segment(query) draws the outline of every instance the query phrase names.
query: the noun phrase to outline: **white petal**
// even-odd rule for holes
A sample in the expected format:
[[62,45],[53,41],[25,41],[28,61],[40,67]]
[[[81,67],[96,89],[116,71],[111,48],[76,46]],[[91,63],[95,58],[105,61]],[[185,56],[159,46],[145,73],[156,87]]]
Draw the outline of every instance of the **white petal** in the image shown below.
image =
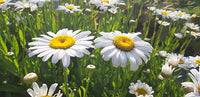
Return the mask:
[[36,46],[28,48],[31,49],[29,50],[36,49],[47,48],[51,48],[48,46]]
[[42,46],[48,46],[50,44],[46,42],[34,41],[35,42],[31,42],[27,44],[29,45]]
[[47,92],[48,88],[46,84],[43,84],[41,88],[40,89],[40,95],[45,96],[47,95]]
[[47,40],[51,40],[52,38],[46,35],[39,35],[41,36]]
[[116,48],[114,45],[113,45],[106,47],[102,49],[100,53],[103,54],[107,52]]
[[70,56],[66,54],[62,59],[62,62],[64,67],[68,67],[70,63]]
[[39,93],[40,89],[37,83],[35,81],[33,84],[33,89],[35,93]]
[[108,52],[106,52],[104,56],[105,56],[104,59],[106,61],[107,61],[114,55],[115,55],[118,50],[116,49],[118,48],[115,49]]
[[54,50],[48,54],[47,54],[42,58],[42,62],[43,60],[44,62],[48,60],[53,54],[58,52],[58,50]]
[[121,51],[120,56],[121,67],[125,67],[127,63],[127,57],[125,52],[123,51]]
[[133,50],[131,50],[131,54],[134,55],[131,57],[134,57],[137,63],[137,65],[141,65],[142,63],[142,59],[136,54],[135,54]]
[[28,93],[31,97],[35,97],[35,94],[33,90],[32,89],[28,89],[27,91]]
[[97,43],[95,44],[95,48],[98,48],[105,47],[113,45],[112,41],[110,44],[110,42],[108,43]]
[[134,47],[133,51],[144,60],[145,64],[148,60],[146,56],[145,56],[143,52],[135,48]]
[[131,52],[127,52],[127,57],[129,58],[130,66],[130,70],[133,70],[134,71],[138,69],[138,64],[137,66],[136,60],[132,54]]
[[74,36],[75,39],[78,40],[82,38],[86,37],[90,34],[92,33],[89,31],[85,31],[83,32],[82,32]]
[[38,40],[40,42],[44,42],[49,43],[49,40],[47,40],[43,38],[32,38],[32,40]]
[[60,51],[59,48],[56,54],[55,52],[52,58],[52,63],[57,63],[59,61],[58,56],[59,55],[58,52]]
[[82,30],[77,30],[75,31],[70,35],[73,37]]
[[60,49],[59,53],[58,51],[58,58],[59,60],[62,59],[65,54],[65,51],[63,49]]
[[39,54],[37,57],[42,57],[54,51],[54,49],[50,49],[50,50],[45,51]]
[[29,56],[30,57],[37,54],[42,52],[45,51],[52,49],[50,48],[42,48],[44,49],[39,49],[35,50],[32,52],[31,52],[28,54]]
[[48,96],[52,96],[58,84],[56,83],[55,83],[51,85],[48,93]]
[[94,36],[90,36],[88,37],[82,38],[76,41],[84,41],[91,40],[95,37]]
[[120,57],[119,56],[121,51],[119,49],[116,54],[116,56],[115,54],[112,58],[112,62],[114,67],[118,67],[120,64],[120,58],[119,60]]
[[52,32],[47,32],[47,34],[53,37],[56,37],[56,34]]

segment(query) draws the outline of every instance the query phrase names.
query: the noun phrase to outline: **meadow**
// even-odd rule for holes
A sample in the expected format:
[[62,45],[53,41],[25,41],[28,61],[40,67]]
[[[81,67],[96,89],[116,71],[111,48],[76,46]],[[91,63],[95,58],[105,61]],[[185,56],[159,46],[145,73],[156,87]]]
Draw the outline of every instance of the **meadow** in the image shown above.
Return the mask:
[[199,69],[200,63],[200,0],[25,0],[21,1],[11,0],[0,0],[0,93],[1,97],[154,97],[200,97],[200,73]]

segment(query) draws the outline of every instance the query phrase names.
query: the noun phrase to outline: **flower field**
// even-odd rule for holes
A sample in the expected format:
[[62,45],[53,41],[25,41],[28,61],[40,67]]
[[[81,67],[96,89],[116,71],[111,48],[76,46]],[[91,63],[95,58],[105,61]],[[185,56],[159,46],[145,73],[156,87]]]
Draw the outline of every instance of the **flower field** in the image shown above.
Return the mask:
[[0,93],[1,97],[199,97],[200,95],[200,12],[200,0],[25,0],[21,1],[11,0],[0,0]]

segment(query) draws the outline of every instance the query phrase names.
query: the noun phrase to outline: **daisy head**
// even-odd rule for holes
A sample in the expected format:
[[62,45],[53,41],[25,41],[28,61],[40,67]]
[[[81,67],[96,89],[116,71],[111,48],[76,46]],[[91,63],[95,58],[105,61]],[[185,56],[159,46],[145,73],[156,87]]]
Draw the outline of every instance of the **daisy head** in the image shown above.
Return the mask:
[[170,24],[171,23],[164,21],[160,21],[159,19],[158,23],[164,26],[169,26]]
[[8,8],[8,5],[11,0],[0,0],[0,10],[1,8],[3,13],[4,12],[10,8],[9,6]]
[[109,12],[113,14],[116,14],[117,12],[117,8],[119,7],[113,7],[107,10],[109,11]]
[[194,56],[196,57],[190,56],[189,55],[189,59],[193,66],[194,65],[196,67],[200,66],[200,56]]
[[111,33],[100,32],[100,33],[102,36],[98,38],[97,38],[93,41],[96,43],[95,47],[98,48],[104,47],[100,53],[105,57],[103,57],[105,61],[107,61],[111,58],[112,58],[112,62],[114,67],[117,67],[121,65],[121,67],[125,67],[127,63],[128,59],[130,63],[130,69],[133,70],[137,70],[139,66],[140,65],[141,65],[144,60],[145,64],[148,60],[148,56],[150,59],[150,54],[148,54],[152,52],[152,47],[149,43],[142,40],[137,36],[141,33],[131,33],[125,34],[127,33],[122,33],[119,31],[109,32]]
[[134,94],[138,97],[153,97],[152,93],[154,93],[154,91],[152,91],[152,87],[151,87],[147,84],[143,83],[139,80],[137,80],[137,83],[131,83],[129,87],[129,92],[130,94]]
[[188,33],[193,36],[195,37],[196,40],[200,35],[200,33],[199,33],[192,31],[188,31],[187,29],[186,33]]
[[170,55],[169,53],[166,59],[166,60],[171,66],[176,67],[179,65],[177,64],[183,64],[183,62],[184,62],[182,58],[185,56],[179,54],[171,53]]
[[70,4],[66,3],[65,6],[59,5],[57,9],[55,10],[66,10],[66,12],[68,12],[72,13],[76,11],[82,11],[78,8],[80,8],[80,6],[75,6],[74,4]]
[[[33,84],[33,90],[29,88],[27,91],[30,96],[33,97],[62,97],[62,95],[64,94],[60,93],[60,91],[56,94],[54,94],[55,91],[58,84],[56,83],[52,84],[49,89],[49,92],[48,89],[48,88],[46,84],[43,84],[42,87],[38,87],[40,86],[35,82]],[[46,92],[48,91],[48,93]]]
[[52,32],[47,32],[48,35],[40,35],[43,37],[36,38],[32,38],[33,40],[37,40],[39,41],[30,42],[29,45],[34,47],[30,47],[29,49],[35,51],[30,52],[29,55],[30,57],[34,55],[39,54],[37,57],[43,57],[42,60],[43,61],[47,61],[52,55],[52,63],[57,63],[61,59],[64,67],[68,67],[70,63],[70,57],[79,57],[79,58],[83,56],[83,52],[84,53],[88,55],[91,53],[87,50],[85,49],[92,47],[93,47],[92,44],[94,42],[88,41],[94,38],[94,36],[87,36],[92,32],[88,31],[84,31],[80,33],[78,33],[82,30],[77,30],[73,32],[73,30],[68,30],[67,28],[65,29],[59,30],[56,34]]
[[188,74],[192,80],[194,82],[186,82],[180,83],[183,85],[181,86],[190,87],[194,89],[193,92],[191,92],[185,95],[185,97],[199,97],[200,95],[200,81],[199,76],[200,78],[200,72],[195,69],[191,69],[190,72],[192,73],[188,73]]
[[155,15],[160,15],[164,18],[169,18],[171,11],[167,10],[160,9],[156,9],[154,12],[157,14]]
[[30,11],[36,11],[38,7],[37,6],[35,3],[31,3],[26,1],[27,0],[22,0],[24,1],[18,1],[15,3],[14,4],[16,8],[17,9],[21,9],[18,11],[23,11],[25,9],[30,9]]
[[196,25],[193,23],[185,23],[186,26],[193,30],[200,31],[199,29],[200,29],[199,25],[197,23]]
[[168,77],[170,77],[172,74],[175,68],[172,68],[171,64],[170,66],[168,62],[166,62],[162,67],[162,68],[161,72],[163,76]]
[[182,39],[184,37],[182,33],[174,33],[174,36],[179,39]]
[[183,19],[187,20],[190,19],[190,14],[184,13],[186,12],[179,11],[175,11],[171,13],[170,14],[170,18],[172,18],[174,20]]

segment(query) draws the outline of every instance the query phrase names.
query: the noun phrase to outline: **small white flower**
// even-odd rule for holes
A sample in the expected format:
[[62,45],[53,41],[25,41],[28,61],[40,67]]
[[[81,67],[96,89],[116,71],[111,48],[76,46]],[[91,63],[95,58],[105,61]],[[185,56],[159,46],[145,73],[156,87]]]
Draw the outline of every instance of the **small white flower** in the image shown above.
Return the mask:
[[171,23],[164,21],[160,21],[159,19],[158,23],[164,26],[169,26],[170,24]]
[[156,9],[156,7],[146,7],[151,11],[155,11]]
[[[29,88],[27,91],[31,97],[62,97],[62,95],[64,94],[60,93],[60,91],[54,95],[53,95],[55,91],[58,84],[56,83],[52,84],[49,89],[49,92],[48,89],[48,88],[46,84],[43,84],[42,87],[39,87],[37,83],[35,81],[33,84],[33,90]],[[46,92],[48,91],[48,93]]]
[[113,14],[116,14],[117,12],[117,8],[119,7],[113,7],[107,10],[109,11],[109,12]]
[[186,26],[193,30],[200,31],[199,29],[200,29],[199,25],[197,23],[196,25],[193,23],[185,23]]
[[179,63],[182,63],[183,59],[181,59],[185,56],[183,55],[173,53],[170,54],[169,53],[166,59],[167,62],[174,67],[177,67]]
[[50,0],[29,0],[30,3],[35,3],[36,4],[37,2],[39,7],[43,7],[44,3],[46,2],[50,2]]
[[179,39],[182,39],[184,37],[182,33],[174,33],[174,36]]
[[37,5],[34,3],[26,2],[26,0],[22,0],[24,1],[16,1],[18,2],[14,3],[14,7],[15,5],[16,9],[21,9],[19,10],[20,12],[23,11],[25,9],[29,9],[30,7],[30,11],[36,11],[37,9]]
[[7,52],[7,54],[5,55],[9,56],[13,56],[14,54],[14,52]]
[[159,51],[159,55],[162,57],[167,57],[168,54],[167,51]]
[[135,20],[130,20],[129,22],[133,23],[137,22]]
[[151,87],[147,84],[143,83],[139,80],[137,80],[137,83],[131,83],[129,87],[127,88],[129,88],[129,92],[130,94],[134,94],[138,97],[153,97],[153,95],[151,95],[155,92],[153,90],[152,92],[152,87]]
[[8,3],[12,0],[0,0],[0,10],[1,8],[3,13],[4,12],[10,8],[10,7],[7,6],[11,3]]
[[183,19],[187,20],[190,19],[190,14],[186,14],[185,12],[179,11],[175,11],[171,13],[170,12],[170,16],[169,14],[170,18],[172,18],[174,20]]
[[[197,57],[195,62],[195,58],[191,56],[188,57],[183,57],[181,62],[180,61],[178,67],[184,68],[185,70],[188,70],[192,68],[195,68],[198,67],[199,65],[197,64],[199,62],[197,61],[198,58]],[[196,62],[197,62],[197,63]],[[200,64],[200,63],[199,63]]]
[[197,33],[193,31],[188,31],[187,29],[186,33],[191,33],[189,34],[195,37],[196,40],[198,36],[199,38],[200,34],[200,33]]
[[30,53],[29,52],[29,57],[30,57],[37,54],[39,55],[36,57],[43,57],[42,60],[43,61],[47,61],[52,55],[52,63],[57,63],[61,59],[64,67],[68,67],[70,63],[70,57],[83,57],[83,53],[84,53],[88,55],[91,53],[86,49],[94,46],[91,44],[94,42],[90,41],[88,41],[94,38],[94,36],[87,36],[92,33],[89,31],[84,31],[80,33],[78,33],[82,30],[77,30],[73,32],[73,30],[68,30],[66,27],[65,29],[59,30],[56,34],[52,32],[48,32],[46,33],[50,36],[44,35],[40,35],[43,37],[36,38],[32,38],[33,40],[37,40],[39,41],[30,42],[28,45],[34,46],[29,48],[31,50],[35,50]]
[[184,86],[187,87],[191,87],[195,90],[194,91],[189,93],[184,96],[187,97],[200,97],[200,81],[199,76],[200,78],[200,71],[199,73],[200,69],[198,72],[196,69],[191,69],[190,72],[192,73],[188,73],[188,74],[192,80],[194,82],[185,82],[181,83],[183,87]]
[[167,76],[168,77],[172,75],[172,74],[175,69],[176,68],[172,68],[172,66],[168,64],[170,63],[166,62],[162,67],[162,68],[161,72],[163,76]]
[[163,76],[162,75],[158,75],[158,79],[162,81],[163,80],[164,80]]
[[163,18],[169,18],[170,16],[171,11],[169,10],[157,9],[153,12],[157,15],[161,15]]
[[68,12],[72,13],[76,11],[82,11],[78,8],[80,8],[80,6],[74,6],[74,4],[71,4],[65,3],[65,6],[59,5],[57,9],[55,10],[66,10],[66,12]]
[[199,66],[200,66],[200,55],[199,57],[198,55],[194,57],[190,56],[189,57],[189,61],[192,63],[190,64],[194,66],[194,68],[195,68]]

